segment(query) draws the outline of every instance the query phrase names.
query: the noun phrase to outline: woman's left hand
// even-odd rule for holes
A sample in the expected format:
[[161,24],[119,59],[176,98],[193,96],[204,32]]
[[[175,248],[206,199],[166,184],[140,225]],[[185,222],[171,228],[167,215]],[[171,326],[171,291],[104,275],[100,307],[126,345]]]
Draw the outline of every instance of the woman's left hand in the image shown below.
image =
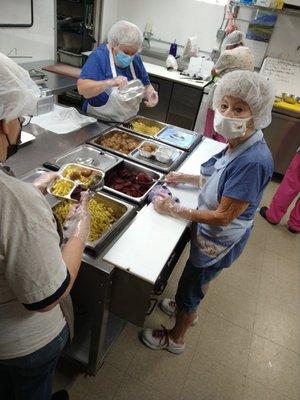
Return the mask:
[[158,94],[154,89],[152,85],[149,85],[146,89],[145,100],[144,102],[147,107],[154,107],[157,105],[158,101]]
[[162,214],[166,214],[174,216],[175,213],[176,215],[176,207],[178,207],[178,204],[173,202],[175,201],[171,198],[156,197],[153,202],[154,209],[159,213]]
[[45,194],[47,189],[47,186],[55,179],[59,176],[57,172],[45,172],[38,178],[33,182],[33,185],[43,194]]

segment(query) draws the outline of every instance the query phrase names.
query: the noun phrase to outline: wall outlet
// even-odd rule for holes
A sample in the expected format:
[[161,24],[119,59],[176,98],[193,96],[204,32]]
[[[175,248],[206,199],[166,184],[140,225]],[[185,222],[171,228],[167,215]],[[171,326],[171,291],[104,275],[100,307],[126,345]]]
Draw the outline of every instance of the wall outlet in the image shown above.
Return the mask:
[[217,30],[217,34],[216,36],[218,40],[223,40],[225,36],[225,30],[223,29],[219,29]]

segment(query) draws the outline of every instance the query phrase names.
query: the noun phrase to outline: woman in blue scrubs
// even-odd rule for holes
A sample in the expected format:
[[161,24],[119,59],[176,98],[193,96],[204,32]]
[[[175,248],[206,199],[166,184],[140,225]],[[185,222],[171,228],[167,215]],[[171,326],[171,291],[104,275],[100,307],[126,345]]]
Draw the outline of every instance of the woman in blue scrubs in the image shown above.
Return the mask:
[[79,93],[86,99],[83,107],[84,111],[95,115],[104,120],[123,122],[138,113],[140,104],[143,99],[141,96],[125,102],[118,94],[118,89],[126,86],[128,82],[134,79],[139,79],[145,87],[144,102],[147,107],[154,107],[158,102],[158,95],[150,83],[149,78],[138,52],[141,48],[143,40],[143,36],[141,30],[135,25],[127,21],[120,21],[112,26],[108,34],[108,43],[101,45],[96,49],[91,54],[83,67],[77,84]]
[[169,184],[188,183],[199,187],[198,209],[188,209],[169,199],[158,198],[154,203],[154,208],[160,213],[191,221],[191,245],[190,256],[180,279],[175,299],[165,299],[159,304],[165,313],[176,317],[175,325],[172,330],[144,329],[142,337],[143,342],[152,349],[165,349],[176,354],[182,353],[185,347],[184,338],[187,329],[197,321],[197,307],[207,291],[209,282],[218,276],[224,268],[230,267],[243,251],[251,233],[255,213],[262,197],[263,191],[271,179],[273,171],[273,160],[269,149],[263,137],[262,129],[271,123],[271,114],[274,98],[274,90],[269,82],[257,73],[239,70],[226,74],[216,88],[214,96],[214,106],[215,112],[214,129],[228,140],[228,147],[201,165],[200,176],[189,175],[172,172],[165,178]]

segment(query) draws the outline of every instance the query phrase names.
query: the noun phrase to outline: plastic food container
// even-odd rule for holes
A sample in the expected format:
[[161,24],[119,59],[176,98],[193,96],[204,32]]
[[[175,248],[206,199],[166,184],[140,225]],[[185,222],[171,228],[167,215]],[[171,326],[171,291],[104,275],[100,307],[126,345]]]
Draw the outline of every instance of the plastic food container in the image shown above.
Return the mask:
[[163,163],[169,163],[172,159],[174,153],[173,150],[169,149],[165,147],[161,146],[155,153],[155,156],[157,160]]
[[145,89],[143,83],[138,79],[136,79],[129,82],[128,83],[125,87],[119,89],[118,92],[119,96],[121,97],[123,101],[129,101],[138,97],[142,97],[144,94]]
[[149,158],[154,157],[155,157],[155,152],[156,152],[158,148],[159,147],[151,143],[144,142],[139,148],[139,154],[143,157]]

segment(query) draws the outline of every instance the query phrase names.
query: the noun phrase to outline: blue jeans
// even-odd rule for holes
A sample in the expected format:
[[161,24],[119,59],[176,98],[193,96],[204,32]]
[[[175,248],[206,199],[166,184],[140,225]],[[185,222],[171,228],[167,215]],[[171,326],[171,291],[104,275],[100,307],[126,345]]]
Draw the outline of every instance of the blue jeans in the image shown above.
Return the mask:
[[189,258],[179,281],[175,299],[177,306],[187,313],[192,313],[196,311],[199,304],[205,295],[203,287],[218,276],[224,268],[230,267],[235,260],[240,256],[245,247],[251,233],[251,229],[248,229],[243,236],[224,257],[212,265],[208,267],[194,266],[190,258]]
[[4,400],[50,400],[52,391],[52,380],[55,369],[61,353],[69,338],[69,331],[67,323],[58,336],[45,346],[38,350],[26,356],[7,360],[0,360],[0,398]]

